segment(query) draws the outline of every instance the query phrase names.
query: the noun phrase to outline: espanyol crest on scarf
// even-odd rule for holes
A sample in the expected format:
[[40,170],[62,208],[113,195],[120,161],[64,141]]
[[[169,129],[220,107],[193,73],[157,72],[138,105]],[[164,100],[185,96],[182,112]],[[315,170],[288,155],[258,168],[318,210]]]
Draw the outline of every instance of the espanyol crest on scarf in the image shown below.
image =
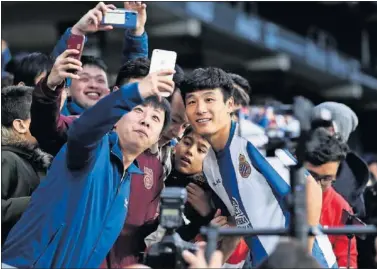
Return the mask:
[[244,178],[248,178],[251,173],[251,165],[247,162],[246,157],[242,154],[240,154],[239,157],[239,171],[240,175]]

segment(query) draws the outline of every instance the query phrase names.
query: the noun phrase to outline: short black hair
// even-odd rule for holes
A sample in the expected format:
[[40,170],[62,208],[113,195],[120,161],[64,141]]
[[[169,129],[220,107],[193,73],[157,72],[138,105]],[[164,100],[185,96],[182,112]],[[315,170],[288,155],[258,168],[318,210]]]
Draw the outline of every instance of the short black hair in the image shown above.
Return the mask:
[[228,74],[223,70],[219,68],[211,67],[206,68],[199,68],[194,70],[193,72],[186,76],[185,80],[182,82],[180,87],[182,96],[185,103],[186,95],[193,92],[202,90],[220,88],[222,92],[224,97],[224,101],[228,100],[233,94],[233,82],[229,74]]
[[165,117],[162,132],[167,131],[165,130],[169,127],[171,120],[171,108],[169,103],[165,98],[161,98],[161,102],[156,96],[149,96],[151,97],[147,97],[142,104],[142,106],[150,106],[156,109],[160,109],[164,111],[165,113]]
[[34,53],[27,54],[10,61],[6,67],[6,71],[14,75],[13,84],[16,85],[22,82],[27,86],[35,86],[35,79],[44,72],[49,73],[52,68],[54,62],[52,58],[45,54],[38,52],[32,52]]
[[173,77],[173,80],[175,84],[175,88],[180,88],[181,83],[183,82],[185,78],[185,74],[182,68],[177,64],[175,66],[175,73]]
[[80,60],[81,62],[83,67],[87,65],[94,66],[102,70],[106,73],[107,73],[108,68],[106,64],[101,58],[92,56],[84,55],[83,55]]
[[194,130],[192,126],[191,125],[186,128],[182,137],[184,137],[194,132]]
[[32,93],[34,88],[26,86],[10,86],[8,87],[2,88],[1,93],[1,103],[2,101],[1,110],[1,116],[2,126],[7,128],[12,126],[14,120],[18,119],[25,120],[30,119],[30,111],[32,100]]
[[343,142],[338,134],[333,135],[328,132],[325,128],[318,128],[311,133],[307,142],[305,146],[305,161],[306,161],[313,165],[318,166],[322,165],[329,162],[339,162],[344,161],[349,151],[349,148],[347,144]]
[[[151,61],[147,58],[143,57],[132,59],[128,61],[121,67],[119,71],[116,79],[115,86],[119,87],[127,82],[131,79],[138,79],[146,77],[149,73]],[[176,88],[178,88],[184,79],[184,72],[182,68],[176,63],[175,68],[176,73],[174,74],[173,79]]]
[[243,77],[237,74],[232,73],[228,73],[230,76],[233,82],[234,90],[233,95],[234,101],[236,105],[248,106],[250,101],[250,97],[249,96],[251,92],[251,87],[248,81]]
[[115,86],[121,87],[120,86],[126,83],[131,79],[137,79],[146,77],[148,75],[150,67],[150,60],[147,58],[142,57],[138,58],[132,59],[126,62],[120,69],[117,76]]

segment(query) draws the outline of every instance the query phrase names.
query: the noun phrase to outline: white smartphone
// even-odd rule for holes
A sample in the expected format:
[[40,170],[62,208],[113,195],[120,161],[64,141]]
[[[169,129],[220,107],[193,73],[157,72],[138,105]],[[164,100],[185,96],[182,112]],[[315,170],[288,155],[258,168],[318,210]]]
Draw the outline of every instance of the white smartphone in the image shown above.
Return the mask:
[[[158,49],[154,49],[152,53],[151,62],[149,73],[157,72],[157,71],[165,69],[175,69],[175,66],[177,57],[177,53],[174,51],[170,51]],[[167,93],[161,93],[161,96],[165,97],[169,97],[171,93],[165,92]],[[173,75],[172,75],[168,78],[173,79]]]

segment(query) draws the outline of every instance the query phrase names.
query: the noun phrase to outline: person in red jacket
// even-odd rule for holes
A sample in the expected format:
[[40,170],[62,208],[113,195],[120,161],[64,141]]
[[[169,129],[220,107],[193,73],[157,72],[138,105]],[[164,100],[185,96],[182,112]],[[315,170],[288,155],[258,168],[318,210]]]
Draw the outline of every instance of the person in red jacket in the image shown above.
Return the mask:
[[[322,128],[313,132],[311,137],[306,144],[305,157],[305,166],[311,174],[322,187],[323,195],[322,209],[320,222],[322,226],[335,227],[345,225],[342,215],[346,211],[353,215],[351,206],[348,203],[341,195],[336,192],[332,185],[335,181],[339,165],[346,157],[349,150],[347,144],[342,142],[338,136],[331,136],[329,132]],[[345,235],[330,235],[329,239],[332,245],[337,261],[339,267],[347,267],[348,263],[348,253],[350,256],[349,264],[350,268],[357,268],[357,254],[356,239],[354,236],[351,240],[350,254],[348,251],[349,238]]]

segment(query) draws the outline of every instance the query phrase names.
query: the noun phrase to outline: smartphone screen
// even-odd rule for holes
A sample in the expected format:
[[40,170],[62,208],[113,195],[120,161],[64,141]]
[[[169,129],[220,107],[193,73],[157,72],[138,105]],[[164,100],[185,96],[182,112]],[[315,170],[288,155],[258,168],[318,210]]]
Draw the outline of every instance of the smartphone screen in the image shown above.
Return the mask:
[[[175,69],[175,66],[177,57],[177,53],[173,51],[169,51],[165,50],[155,49],[152,53],[151,63],[149,73],[157,72],[157,71],[165,69]],[[170,93],[162,93],[161,95],[165,97],[171,96],[170,95]],[[169,76],[171,80],[172,78],[173,80],[173,76]]]

